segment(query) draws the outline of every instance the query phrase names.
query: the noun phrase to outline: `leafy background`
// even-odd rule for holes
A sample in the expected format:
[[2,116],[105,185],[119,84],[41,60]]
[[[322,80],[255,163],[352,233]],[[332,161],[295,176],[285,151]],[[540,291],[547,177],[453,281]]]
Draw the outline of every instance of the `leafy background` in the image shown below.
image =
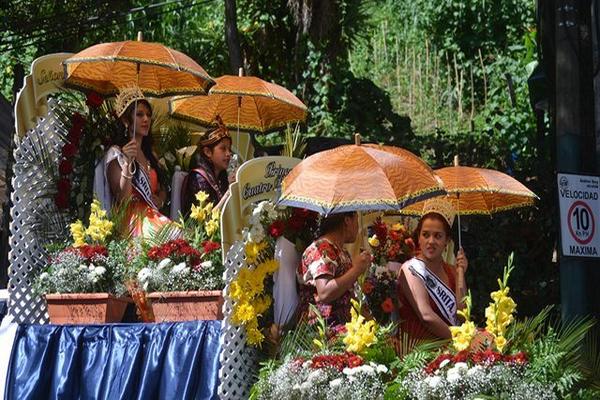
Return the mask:
[[[489,217],[464,217],[463,240],[471,263],[467,281],[473,292],[474,315],[481,317],[508,254],[515,250],[517,266],[510,283],[521,315],[533,315],[547,304],[559,303],[558,267],[555,261],[557,204],[553,192],[553,144],[544,115],[536,117],[532,109],[527,81],[537,57],[534,2],[526,0],[449,0],[444,2],[419,0],[323,0],[318,2],[251,0],[237,0],[237,24],[242,55],[247,73],[272,80],[294,91],[310,108],[310,119],[302,129],[306,136],[350,138],[357,131],[367,140],[391,143],[415,151],[435,168],[450,165],[455,154],[466,165],[494,168],[513,175],[541,197],[535,208]],[[19,68],[27,69],[34,57],[58,51],[77,51],[95,43],[133,39],[138,29],[144,32],[145,40],[161,42],[189,54],[214,76],[231,73],[225,34],[225,3],[217,0],[168,2],[75,0],[67,1],[13,1],[0,6],[3,28],[0,33],[0,92],[12,102],[14,77]],[[283,143],[283,135],[271,135],[257,138],[264,146]]]

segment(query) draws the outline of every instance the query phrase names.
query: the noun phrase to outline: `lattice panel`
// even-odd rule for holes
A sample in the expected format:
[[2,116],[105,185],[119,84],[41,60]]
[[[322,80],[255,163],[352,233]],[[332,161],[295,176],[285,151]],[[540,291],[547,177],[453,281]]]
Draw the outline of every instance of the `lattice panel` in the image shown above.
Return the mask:
[[223,320],[220,340],[221,348],[220,360],[221,368],[219,372],[220,384],[218,390],[219,396],[224,400],[247,399],[257,371],[257,354],[255,349],[246,345],[246,335],[245,328],[231,324],[233,304],[228,295],[229,284],[235,277],[240,269],[244,265],[245,251],[243,243],[238,240],[229,250],[226,257],[224,278],[226,283],[224,291],[225,302],[223,308]]
[[68,132],[66,127],[56,118],[55,109],[57,102],[50,100],[48,115],[40,120],[34,130],[29,131],[25,137],[15,143],[14,158],[11,200],[14,205],[11,209],[9,266],[9,312],[17,323],[46,323],[48,319],[45,301],[32,291],[32,273],[45,266],[47,254],[41,245],[49,239],[58,239],[67,234],[65,219],[54,204],[55,178],[64,140]]

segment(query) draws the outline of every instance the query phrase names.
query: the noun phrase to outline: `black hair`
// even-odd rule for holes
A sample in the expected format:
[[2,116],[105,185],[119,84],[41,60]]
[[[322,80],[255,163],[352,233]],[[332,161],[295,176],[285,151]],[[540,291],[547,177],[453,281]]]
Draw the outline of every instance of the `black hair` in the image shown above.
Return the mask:
[[419,239],[422,228],[423,223],[425,219],[432,219],[437,220],[442,222],[444,228],[444,232],[445,232],[448,239],[452,239],[452,229],[446,219],[441,215],[435,212],[431,212],[426,214],[421,217],[416,228],[413,233],[413,240],[417,249],[419,246]]
[[338,213],[323,217],[318,227],[318,235],[322,236],[341,227],[343,224],[346,217],[353,217],[357,212],[344,212],[342,213]]
[[[152,122],[151,122],[148,135],[144,136],[142,139],[141,148],[144,155],[150,164],[150,165],[157,173],[160,182],[164,182],[164,173],[158,162],[158,161],[153,152],[153,141],[151,132],[152,130]],[[126,126],[122,123],[121,118],[126,118],[130,125],[134,123],[132,119],[136,117],[132,115],[136,105],[133,101],[127,108],[119,120],[122,129],[126,134],[120,138],[118,145],[122,146],[131,140],[131,138]],[[152,107],[146,99],[137,100],[137,105],[141,103],[147,106],[152,116],[153,111]]]

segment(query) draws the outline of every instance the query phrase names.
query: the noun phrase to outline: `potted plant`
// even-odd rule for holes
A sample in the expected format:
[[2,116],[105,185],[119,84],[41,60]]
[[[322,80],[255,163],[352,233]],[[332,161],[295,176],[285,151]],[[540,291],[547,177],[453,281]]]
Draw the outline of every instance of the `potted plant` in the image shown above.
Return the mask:
[[128,242],[120,240],[110,240],[114,223],[107,218],[98,201],[94,200],[91,206],[90,222],[86,228],[80,220],[71,225],[73,242],[68,244],[58,244],[51,246],[49,264],[35,279],[34,284],[37,292],[43,294],[47,302],[50,321],[57,324],[72,323],[95,323],[120,322],[130,298],[124,296],[127,291],[122,282],[125,275],[126,259]]
[[158,232],[155,238],[146,243],[136,262],[138,266],[136,278],[138,287],[148,293],[146,297],[150,300],[155,321],[211,320],[222,319],[223,298],[221,291],[224,285],[222,256],[219,227],[219,210],[213,208],[213,204],[207,201],[207,193],[199,192],[196,196],[197,204],[193,205],[189,218],[180,220],[181,231],[175,240],[173,232]]

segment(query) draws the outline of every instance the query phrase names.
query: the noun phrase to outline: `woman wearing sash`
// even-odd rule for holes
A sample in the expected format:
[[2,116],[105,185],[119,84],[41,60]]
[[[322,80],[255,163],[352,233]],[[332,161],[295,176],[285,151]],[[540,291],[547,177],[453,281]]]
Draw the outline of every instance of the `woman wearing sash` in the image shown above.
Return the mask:
[[[468,265],[467,259],[462,248],[458,251],[455,268],[444,262],[442,255],[451,237],[451,226],[455,215],[455,211],[450,203],[441,199],[436,198],[427,201],[424,212],[414,233],[414,240],[418,249],[417,256],[403,264],[400,270],[398,283],[399,311],[401,332],[405,332],[412,338],[418,339],[427,338],[440,338],[444,339],[452,337],[448,326],[458,325],[457,314],[457,306],[460,310],[465,293],[455,293],[457,274],[456,269],[461,268],[466,272]],[[462,281],[460,287],[467,288]]]
[[310,309],[311,304],[316,307],[329,326],[333,326],[349,322],[351,317],[351,300],[354,296],[354,285],[357,280],[371,265],[372,255],[364,250],[353,259],[344,248],[344,244],[355,242],[358,232],[358,217],[356,212],[345,212],[322,218],[319,229],[321,235],[304,251],[297,275],[300,284],[298,312],[299,317],[311,323],[315,322],[317,317]]
[[194,153],[190,173],[183,182],[182,211],[183,215],[188,215],[192,205],[195,201],[195,196],[200,190],[208,194],[208,201],[212,202],[214,206],[218,206],[225,195],[229,185],[227,171],[232,155],[231,147],[232,141],[227,129],[219,117],[217,117],[218,127],[212,131],[206,132],[200,141],[198,150]]
[[166,192],[160,187],[159,178],[161,171],[156,157],[152,151],[152,142],[150,134],[152,122],[152,108],[139,88],[133,87],[122,90],[116,100],[114,111],[129,141],[121,146],[112,146],[108,151],[105,158],[106,174],[112,204],[126,203],[125,223],[132,237],[149,236],[163,226],[172,221],[158,211],[166,200]]

